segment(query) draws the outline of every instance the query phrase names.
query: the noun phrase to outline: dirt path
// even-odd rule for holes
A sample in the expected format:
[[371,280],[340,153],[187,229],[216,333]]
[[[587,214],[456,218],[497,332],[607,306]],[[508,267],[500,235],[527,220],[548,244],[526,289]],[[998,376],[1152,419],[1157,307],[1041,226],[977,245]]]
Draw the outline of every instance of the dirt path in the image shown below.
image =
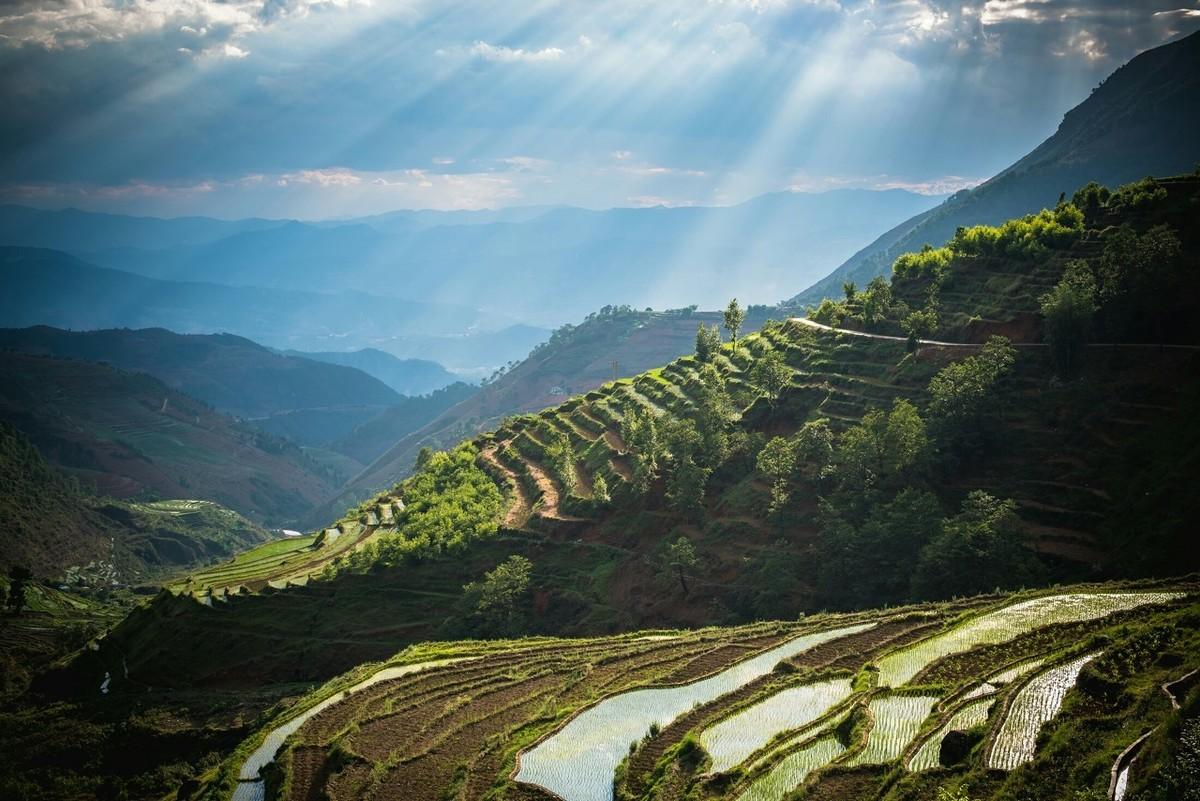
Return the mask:
[[548,519],[564,521],[579,521],[583,519],[561,513],[561,498],[557,484],[541,465],[521,454],[522,459],[534,480],[541,494],[542,506],[536,513],[540,516]]
[[487,463],[506,477],[512,489],[513,496],[509,507],[506,513],[504,523],[505,527],[512,529],[520,529],[524,527],[530,516],[532,508],[532,503],[527,490],[517,474],[501,462],[496,454],[499,448],[508,445],[504,443],[500,446],[492,445],[480,451],[480,455]]
[[594,494],[593,478],[588,471],[585,462],[581,459],[577,459],[575,465],[575,470],[579,488],[579,493],[582,497],[591,498]]

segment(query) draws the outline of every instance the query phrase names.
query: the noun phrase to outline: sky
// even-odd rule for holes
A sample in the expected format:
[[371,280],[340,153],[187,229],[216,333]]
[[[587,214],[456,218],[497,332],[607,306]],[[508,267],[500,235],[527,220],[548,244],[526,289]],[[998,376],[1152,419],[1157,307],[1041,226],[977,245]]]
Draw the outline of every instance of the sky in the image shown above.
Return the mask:
[[894,0],[199,0],[0,0],[0,202],[163,216],[340,218],[405,208],[466,209],[553,204],[590,207],[730,204],[770,191],[864,187],[943,194],[976,184],[1014,162],[1054,131],[1062,116],[1116,68],[1139,52],[1200,29],[1200,3],[1181,0]]

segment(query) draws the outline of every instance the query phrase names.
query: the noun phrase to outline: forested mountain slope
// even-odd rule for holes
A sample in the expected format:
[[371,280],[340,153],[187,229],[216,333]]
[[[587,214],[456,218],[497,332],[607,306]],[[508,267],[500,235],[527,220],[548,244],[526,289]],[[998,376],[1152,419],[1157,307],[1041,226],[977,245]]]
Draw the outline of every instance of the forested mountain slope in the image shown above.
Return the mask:
[[128,373],[103,364],[0,351],[0,418],[24,434],[50,463],[67,471],[95,494],[134,499],[193,498],[216,501],[255,520],[277,524],[297,518],[334,489],[334,476],[306,456],[296,445],[242,425],[145,374]]
[[959,226],[997,223],[1052,205],[1058,197],[1094,180],[1113,187],[1148,175],[1163,176],[1189,171],[1200,161],[1195,132],[1200,124],[1200,33],[1140,54],[1109,77],[1083,102],[1067,113],[1057,131],[1032,152],[976,189],[959,192],[939,206],[895,226],[821,280],[792,299],[797,304],[816,304],[826,297],[836,297],[847,280],[864,285],[873,277],[887,274],[893,261],[902,253],[948,240]]

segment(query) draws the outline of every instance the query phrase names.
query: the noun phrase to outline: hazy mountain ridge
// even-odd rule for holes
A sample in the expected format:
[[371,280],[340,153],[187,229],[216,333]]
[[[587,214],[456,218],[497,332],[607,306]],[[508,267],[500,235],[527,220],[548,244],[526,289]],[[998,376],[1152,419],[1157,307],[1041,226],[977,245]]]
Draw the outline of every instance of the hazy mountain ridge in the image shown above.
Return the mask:
[[262,417],[293,410],[352,405],[372,407],[390,406],[400,400],[400,395],[375,378],[351,366],[332,364],[295,355],[280,355],[248,339],[230,334],[182,335],[163,329],[112,329],[89,331],[68,331],[43,325],[25,329],[0,329],[0,349],[112,364],[120,369],[151,374],[169,386],[232,415],[249,418]]
[[319,352],[285,351],[285,355],[354,368],[374,377],[390,387],[402,396],[421,396],[443,388],[458,380],[457,376],[447,370],[438,362],[425,359],[402,359],[376,348],[366,348],[353,351],[331,351]]
[[[837,190],[821,193],[784,192],[761,196],[731,207],[621,208],[598,211],[567,207],[477,213],[465,223],[454,213],[399,212],[378,217],[317,224],[294,222],[238,232],[218,240],[159,249],[130,248],[84,250],[64,242],[57,245],[101,266],[163,279],[202,281],[293,290],[345,290],[478,307],[536,324],[553,326],[579,318],[605,303],[661,308],[695,303],[713,308],[732,294],[754,302],[772,302],[828,271],[879,231],[937,203],[937,198],[896,190]],[[412,219],[451,221],[435,225],[412,224]]]
[[[89,264],[63,252],[38,248],[0,247],[0,274],[6,291],[0,297],[0,325],[16,328],[43,325],[79,330],[111,328],[165,328],[182,334],[230,332],[279,349],[326,350],[333,344],[356,346],[402,341],[412,336],[423,345],[444,338],[459,342],[466,331],[488,331],[512,326],[511,319],[458,305],[431,304],[355,292],[328,293],[230,286],[211,283],[165,281]],[[488,353],[494,366],[514,357],[512,349]]]

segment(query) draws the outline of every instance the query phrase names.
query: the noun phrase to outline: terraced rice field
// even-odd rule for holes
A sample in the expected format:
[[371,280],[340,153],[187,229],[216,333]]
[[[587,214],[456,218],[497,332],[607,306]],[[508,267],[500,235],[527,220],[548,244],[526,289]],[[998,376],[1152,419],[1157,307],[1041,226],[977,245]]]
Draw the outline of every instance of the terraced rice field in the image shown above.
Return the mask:
[[974,617],[942,635],[930,639],[885,657],[879,664],[879,683],[884,686],[898,687],[906,684],[934,661],[949,655],[964,652],[981,645],[1001,643],[1038,628],[1056,624],[1091,620],[1144,605],[1166,602],[1178,597],[1177,593],[1079,593],[1039,597]]
[[873,722],[864,749],[849,762],[854,765],[886,763],[898,759],[911,742],[939,699],[937,695],[888,695],[872,699],[869,708]]
[[1006,712],[990,749],[987,761],[989,767],[1002,770],[1012,770],[1034,758],[1037,737],[1042,727],[1057,714],[1068,691],[1074,686],[1083,667],[1098,656],[1097,652],[1083,656],[1065,664],[1051,668],[1035,676],[1018,691]]
[[173,590],[192,594],[203,601],[212,597],[249,590],[256,591],[268,586],[282,588],[290,584],[302,585],[322,571],[331,561],[366,545],[383,533],[394,530],[390,522],[403,511],[402,501],[384,496],[354,519],[346,519],[320,533],[287,537],[269,542],[238,555],[228,562],[195,572],[173,586]]
[[787,756],[766,774],[754,781],[741,795],[737,796],[737,801],[782,801],[788,794],[801,785],[812,772],[823,767],[845,753],[846,747],[834,736],[826,736],[807,745]]
[[[989,638],[957,631],[979,620],[989,630],[1033,627],[1062,619],[1064,608],[1092,616],[1094,631],[1119,632],[1129,621],[1107,624],[1099,610],[1134,610],[1130,621],[1183,594],[1156,592],[1074,592],[1002,603],[948,629],[929,633],[928,626],[955,620],[953,608],[816,616],[799,622],[574,640],[544,639],[416,645],[372,675],[346,678],[266,727],[226,769],[237,778],[235,801],[253,801],[262,788],[257,772],[273,760],[283,780],[279,798],[303,801],[400,798],[409,801],[516,799],[523,801],[612,801],[616,784],[624,798],[726,798],[741,801],[781,801],[801,787],[852,776],[854,786],[870,786],[869,778],[898,764],[913,772],[936,767],[942,738],[950,731],[988,725],[987,766],[1007,770],[1036,758],[1037,732],[1052,719],[1086,661],[1075,638],[1052,646],[1053,651],[1020,654],[964,683],[895,690],[871,685],[868,668],[910,651],[955,654],[965,640],[987,649]],[[672,748],[687,739],[698,757],[686,763]],[[941,644],[952,633],[954,648]]]
[[612,782],[617,765],[630,746],[649,732],[651,726],[665,726],[691,707],[709,702],[769,672],[779,662],[824,642],[863,631],[870,623],[801,636],[738,664],[705,680],[675,687],[640,690],[608,698],[574,718],[563,729],[521,755],[517,780],[545,788],[569,801],[609,801],[612,797]]
[[927,738],[907,764],[909,771],[920,771],[937,767],[940,763],[940,749],[943,740],[950,731],[964,731],[987,721],[989,710],[994,702],[993,698],[985,697],[968,702],[956,711],[944,725]]
[[718,772],[725,771],[740,764],[779,734],[806,726],[822,716],[852,694],[852,681],[848,678],[840,678],[804,685],[783,690],[756,704],[728,717],[701,733],[700,742],[712,758],[712,769]]
[[392,680],[421,671],[452,664],[455,660],[437,660],[427,662],[384,668],[349,688],[311,707],[299,715],[269,731],[260,744],[244,761],[238,776],[238,787],[233,796],[233,801],[254,801],[263,797],[263,782],[259,775],[264,767],[274,761],[275,755],[287,739],[297,731],[310,719],[330,707],[346,700],[351,694],[359,692],[380,682]]

